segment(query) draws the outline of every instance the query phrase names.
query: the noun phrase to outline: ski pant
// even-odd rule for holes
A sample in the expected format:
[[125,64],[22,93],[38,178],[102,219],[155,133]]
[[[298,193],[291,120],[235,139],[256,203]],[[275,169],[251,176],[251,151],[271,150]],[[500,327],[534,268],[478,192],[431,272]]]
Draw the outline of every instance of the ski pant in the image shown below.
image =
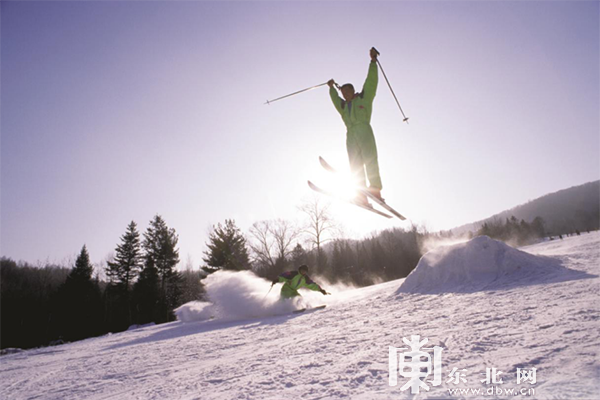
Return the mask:
[[365,176],[365,168],[370,187],[382,190],[382,185],[379,170],[377,150],[375,139],[371,126],[365,123],[355,125],[348,129],[346,145],[349,158],[350,166],[352,172],[358,184],[367,187]]

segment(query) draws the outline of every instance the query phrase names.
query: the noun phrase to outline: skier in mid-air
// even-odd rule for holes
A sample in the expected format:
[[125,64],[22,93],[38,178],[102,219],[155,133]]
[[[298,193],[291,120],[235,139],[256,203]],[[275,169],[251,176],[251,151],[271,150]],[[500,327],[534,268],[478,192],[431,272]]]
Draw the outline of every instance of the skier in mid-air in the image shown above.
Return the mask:
[[298,289],[305,288],[316,291],[320,291],[324,295],[329,294],[312,280],[308,275],[308,265],[301,265],[298,269],[298,271],[286,271],[279,275],[277,279],[272,282],[272,286],[280,282],[284,283],[281,289],[281,298],[290,298],[300,296]]
[[[372,113],[372,108],[378,85],[378,70],[380,69],[389,87],[403,117],[403,121],[408,123],[409,118],[405,115],[378,58],[380,53],[373,46],[370,50],[371,62],[363,89],[360,93],[356,93],[353,85],[348,83],[340,87],[332,78],[328,81],[266,102],[268,104],[327,85],[330,87],[330,96],[334,106],[341,116],[343,121],[347,128],[346,143],[351,172],[354,176],[357,187],[355,198],[348,202],[387,218],[392,218],[392,216],[374,208],[368,198],[404,222],[405,217],[385,202],[381,195],[382,185],[378,160],[377,148],[373,130],[370,124]],[[311,189],[319,193],[333,197],[341,197],[329,191],[322,189],[309,180],[308,184]],[[338,172],[320,156],[319,161],[324,168],[333,173]],[[334,86],[342,92],[343,100],[338,94]]]
[[[376,92],[378,80],[377,52],[373,47],[370,51],[371,62],[362,92],[356,93],[352,84],[346,83],[340,88],[344,99],[340,98],[334,86],[335,82],[332,78],[327,82],[330,88],[330,96],[336,109],[340,114],[347,128],[346,144],[351,170],[356,179],[358,184],[366,188],[365,168],[369,183],[368,189],[373,196],[383,201],[381,195],[382,185],[379,170],[377,149],[373,131],[370,124],[373,102]],[[359,192],[356,199],[359,204],[370,205],[365,194]]]

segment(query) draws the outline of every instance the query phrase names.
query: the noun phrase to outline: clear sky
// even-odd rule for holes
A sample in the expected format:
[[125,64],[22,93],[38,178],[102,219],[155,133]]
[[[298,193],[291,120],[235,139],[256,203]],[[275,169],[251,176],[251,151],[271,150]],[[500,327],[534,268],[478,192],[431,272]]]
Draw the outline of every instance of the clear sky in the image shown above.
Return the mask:
[[[271,218],[299,219],[298,204],[310,194],[306,179],[327,187],[331,179],[318,163],[319,154],[338,167],[348,169],[345,147],[345,127],[330,102],[327,88],[321,88],[266,106],[264,101],[332,79],[362,87],[369,63],[368,51],[373,45],[381,51],[380,60],[411,123],[405,125],[382,76],[371,119],[379,150],[384,197],[403,214],[435,231],[475,221],[553,191],[600,179],[599,2],[143,2],[1,2],[1,255],[32,262],[65,260],[86,244],[96,263],[113,251],[131,219],[144,231],[154,215],[159,213],[178,233],[182,261],[200,265],[210,225],[232,217],[245,233],[253,222]],[[344,223],[348,237],[362,237],[381,228],[411,226],[396,219],[389,221],[347,204],[333,203],[334,215]]]

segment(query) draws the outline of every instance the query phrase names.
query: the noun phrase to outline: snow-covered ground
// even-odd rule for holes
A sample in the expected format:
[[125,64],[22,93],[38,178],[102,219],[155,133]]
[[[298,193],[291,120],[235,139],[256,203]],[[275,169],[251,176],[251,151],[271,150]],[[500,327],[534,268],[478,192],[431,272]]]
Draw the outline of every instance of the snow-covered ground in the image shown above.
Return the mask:
[[[516,397],[543,399],[600,399],[600,331],[599,312],[600,234],[592,233],[522,248],[529,255],[487,239],[479,239],[450,248],[438,248],[427,254],[409,278],[360,289],[331,287],[332,297],[309,292],[304,301],[309,304],[328,303],[327,309],[297,314],[287,312],[296,305],[277,303],[275,289],[265,298],[270,283],[247,274],[213,275],[209,290],[221,305],[191,304],[180,309],[181,318],[190,321],[158,325],[54,347],[32,350],[0,357],[0,399],[312,399],[337,398],[368,399],[485,398],[491,389],[497,398],[507,398],[504,393],[512,389],[528,394]],[[433,370],[427,381],[441,371],[442,383],[416,395],[402,388],[409,378],[398,375],[398,386],[389,386],[389,346],[407,348],[402,339],[416,335],[429,340],[425,347],[442,347],[442,370]],[[517,368],[536,371],[536,382],[526,381],[517,385]],[[484,383],[487,369],[495,368],[502,383]],[[453,368],[467,382],[454,383]],[[457,388],[481,392],[450,395]]]

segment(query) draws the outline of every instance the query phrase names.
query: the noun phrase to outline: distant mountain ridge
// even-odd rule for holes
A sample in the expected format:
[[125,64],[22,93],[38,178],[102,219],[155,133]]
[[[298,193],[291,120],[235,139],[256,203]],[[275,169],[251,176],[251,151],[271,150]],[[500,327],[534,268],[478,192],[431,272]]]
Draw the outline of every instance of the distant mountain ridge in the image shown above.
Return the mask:
[[600,180],[599,180],[548,194],[513,208],[494,215],[486,219],[454,228],[452,232],[456,235],[461,235],[470,232],[476,233],[484,223],[499,220],[503,222],[513,216],[518,220],[524,220],[529,223],[539,216],[545,220],[547,234],[558,235],[578,231],[598,230],[600,226]]

